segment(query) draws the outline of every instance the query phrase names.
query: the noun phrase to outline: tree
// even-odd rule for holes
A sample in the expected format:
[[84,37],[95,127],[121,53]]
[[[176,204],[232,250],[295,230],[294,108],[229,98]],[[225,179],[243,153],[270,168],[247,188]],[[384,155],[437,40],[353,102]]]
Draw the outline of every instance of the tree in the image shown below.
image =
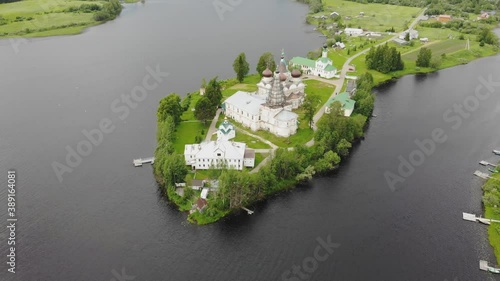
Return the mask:
[[344,139],[341,139],[337,145],[337,149],[336,147],[337,152],[340,156],[344,157],[348,156],[349,152],[349,150],[352,146],[351,143]]
[[313,128],[313,121],[316,110],[319,104],[319,97],[313,94],[308,94],[304,99],[304,101],[302,105],[302,109],[303,107],[305,113],[304,115],[304,119],[308,121],[309,125],[309,127]]
[[407,32],[404,39],[406,41],[410,41],[410,34],[411,33]]
[[386,44],[375,48],[371,48],[366,56],[365,61],[368,69],[373,69],[385,73],[404,69],[404,63],[401,58],[401,53],[397,51],[396,47],[390,47]]
[[276,69],[276,64],[274,58],[274,56],[269,52],[265,52],[259,59],[256,69],[258,74],[259,73],[262,77],[262,72],[267,68],[269,68],[273,73]]
[[220,105],[222,98],[222,92],[220,83],[217,81],[217,77],[213,77],[215,78],[211,79],[206,87],[205,94],[204,96],[208,98],[208,99],[214,107],[216,107]]
[[157,114],[158,122],[166,121],[167,116],[171,116],[175,124],[179,124],[181,120],[181,116],[183,112],[183,109],[181,105],[181,100],[178,94],[173,93],[160,100],[160,103]]
[[233,64],[233,68],[236,73],[237,77],[237,79],[240,83],[243,82],[244,78],[249,72],[249,65],[247,61],[246,62],[246,57],[245,53],[240,53],[236,58]]
[[431,62],[432,54],[432,50],[424,47],[425,48],[421,48],[417,57],[416,64],[416,66],[421,67],[429,67]]
[[[187,174],[187,170],[185,160],[183,155],[175,154],[166,155],[163,165],[161,166],[161,170],[166,186],[173,186],[177,182],[183,181]],[[157,165],[155,162],[155,166]]]
[[204,122],[206,125],[206,121],[212,119],[215,115],[216,109],[210,101],[206,96],[202,96],[198,101],[195,106],[195,110],[194,114],[197,119]]

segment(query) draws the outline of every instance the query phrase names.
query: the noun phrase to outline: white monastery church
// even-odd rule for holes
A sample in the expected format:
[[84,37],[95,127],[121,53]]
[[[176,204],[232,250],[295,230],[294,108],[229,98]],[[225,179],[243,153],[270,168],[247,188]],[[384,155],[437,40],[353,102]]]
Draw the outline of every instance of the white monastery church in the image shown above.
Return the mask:
[[226,115],[231,118],[249,128],[253,131],[262,130],[268,131],[280,137],[288,137],[296,133],[298,125],[298,115],[291,110],[296,109],[303,103],[305,94],[304,93],[305,85],[300,78],[301,72],[296,69],[290,72],[285,61],[284,51],[281,56],[281,60],[275,73],[268,68],[263,71],[261,80],[257,85],[258,89],[257,92],[251,93],[239,91],[230,97],[223,103],[222,107]]

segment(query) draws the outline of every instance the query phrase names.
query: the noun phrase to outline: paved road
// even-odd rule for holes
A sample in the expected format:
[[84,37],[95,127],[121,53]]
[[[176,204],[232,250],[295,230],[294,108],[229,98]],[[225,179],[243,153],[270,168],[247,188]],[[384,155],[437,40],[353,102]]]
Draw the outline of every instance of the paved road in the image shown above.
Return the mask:
[[209,129],[206,136],[206,141],[210,141],[213,134],[216,133],[217,130],[216,125],[217,122],[220,114],[222,112],[221,109],[218,109],[214,118],[212,121]]

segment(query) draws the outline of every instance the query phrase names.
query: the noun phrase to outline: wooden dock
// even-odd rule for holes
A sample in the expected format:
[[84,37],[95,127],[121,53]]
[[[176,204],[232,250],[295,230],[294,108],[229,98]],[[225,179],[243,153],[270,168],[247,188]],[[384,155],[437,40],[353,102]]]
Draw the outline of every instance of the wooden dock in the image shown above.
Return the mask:
[[489,225],[493,222],[498,223],[500,223],[500,220],[496,220],[492,219],[484,218],[480,216],[478,217],[474,214],[467,213],[463,212],[463,219],[469,221],[475,222],[479,222],[484,224]]
[[489,179],[490,177],[491,176],[486,173],[482,172],[478,170],[477,169],[474,173],[474,175],[475,175],[483,179]]
[[135,159],[134,158],[133,163],[135,167],[139,167],[145,164],[149,163],[154,164],[155,157],[150,157],[148,158],[143,158]]
[[500,150],[493,150],[493,153],[500,156]]
[[480,270],[487,271],[493,273],[500,273],[500,269],[498,268],[493,267],[489,266],[488,262],[483,260],[480,260],[479,265]]
[[478,163],[484,166],[490,166],[495,167],[497,166],[493,164],[483,160],[484,161],[481,161]]
[[252,215],[254,212],[244,207],[241,208],[246,211],[249,215]]

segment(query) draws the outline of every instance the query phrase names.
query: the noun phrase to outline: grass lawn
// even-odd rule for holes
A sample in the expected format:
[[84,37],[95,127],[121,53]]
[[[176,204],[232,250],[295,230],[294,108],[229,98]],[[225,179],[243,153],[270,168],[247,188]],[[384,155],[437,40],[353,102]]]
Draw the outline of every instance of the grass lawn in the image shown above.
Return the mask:
[[261,78],[260,75],[256,74],[252,74],[245,77],[244,81],[241,83],[237,83],[227,88],[222,91],[223,99],[223,100],[229,97],[235,93],[239,91],[253,92],[258,90],[256,89],[258,89],[256,84],[260,82]]
[[[176,135],[176,139],[174,143],[175,150],[177,153],[184,154],[184,149],[186,144],[192,144],[196,143],[194,138],[198,135],[201,135],[204,140],[209,127],[209,122],[206,126],[201,122],[181,122],[177,127]],[[200,133],[203,131],[203,134]]]
[[[262,138],[267,140],[280,147],[293,147],[299,144],[304,144],[312,139],[314,133],[312,129],[308,128],[307,121],[303,120],[298,120],[300,121],[299,128],[296,134],[289,137],[290,138],[279,137],[267,131],[258,130],[258,131],[252,133],[261,137]],[[240,124],[236,124],[232,123],[237,127],[242,128]],[[298,113],[300,119],[300,114]]]
[[[427,44],[420,46],[432,50],[433,56],[439,56],[442,54],[449,54],[461,50],[465,50],[466,41],[453,39],[453,40],[436,41],[427,43]],[[407,60],[416,61],[417,59],[420,48],[419,49],[406,53],[402,56],[403,60]]]
[[315,80],[309,79],[303,80],[303,81],[305,85],[306,83],[305,93],[308,94],[312,94],[316,95],[320,99],[320,103],[321,105],[327,102],[327,101],[334,91],[335,90],[335,86],[330,84]]
[[247,147],[255,149],[270,149],[271,147],[267,144],[257,139],[243,133],[237,131],[236,134],[236,136],[233,140],[237,142],[243,142],[247,144]]
[[[488,235],[489,241],[492,246],[494,250],[495,255],[497,259],[497,263],[500,264],[500,223],[492,223],[488,228]],[[485,206],[485,215],[484,217],[493,219],[500,220],[500,211],[492,206]],[[492,185],[496,190],[500,189],[500,173],[491,174],[492,178],[487,181],[484,186],[488,185]],[[496,193],[491,193],[494,194]]]
[[[0,26],[0,37],[14,37],[18,36],[29,37],[34,37],[60,35],[75,34],[80,33],[83,29],[100,23],[93,19],[93,13],[64,12],[64,10],[70,7],[77,7],[83,4],[89,4],[88,1],[76,1],[69,0],[65,1],[47,0],[33,1],[35,0],[25,0],[17,2],[0,4],[0,14],[5,20],[6,24]],[[93,1],[90,3],[101,5],[106,1]]]
[[[325,14],[329,15],[333,11],[338,12],[343,19],[344,24],[354,28],[361,28],[373,31],[384,31],[393,27],[397,31],[403,31],[403,27],[412,21],[414,16],[418,15],[421,11],[421,8],[400,6],[380,4],[363,4],[354,2],[338,0],[324,0],[325,12],[320,13],[320,15]],[[345,20],[346,15],[350,17],[350,20]],[[360,16],[360,12],[364,12],[364,16]]]
[[[452,39],[458,39],[460,35],[460,32],[451,30],[452,29],[438,28],[432,28],[417,26],[416,30],[417,29],[419,33],[419,38],[428,38],[431,42],[434,40],[441,40]],[[464,35],[465,37],[470,36],[471,40],[474,40],[475,36],[473,35]]]
[[257,167],[263,160],[269,156],[269,153],[256,153],[255,156],[255,163],[254,167]]

